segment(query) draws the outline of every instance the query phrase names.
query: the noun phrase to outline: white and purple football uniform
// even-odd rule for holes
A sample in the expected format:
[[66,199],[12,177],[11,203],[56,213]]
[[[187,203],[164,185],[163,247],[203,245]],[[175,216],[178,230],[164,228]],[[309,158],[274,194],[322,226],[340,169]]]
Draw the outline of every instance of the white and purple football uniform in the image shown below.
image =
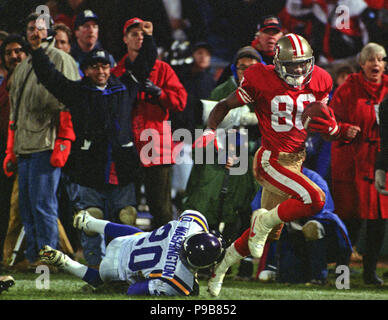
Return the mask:
[[112,240],[107,247],[106,254],[100,266],[100,274],[103,281],[116,280],[127,281],[130,285],[140,281],[148,280],[148,290],[151,295],[189,295],[193,290],[195,280],[193,272],[183,263],[180,257],[180,250],[184,240],[190,235],[201,231],[210,232],[206,219],[201,213],[191,210],[186,210],[180,217],[151,232],[141,232],[130,235],[118,237]]

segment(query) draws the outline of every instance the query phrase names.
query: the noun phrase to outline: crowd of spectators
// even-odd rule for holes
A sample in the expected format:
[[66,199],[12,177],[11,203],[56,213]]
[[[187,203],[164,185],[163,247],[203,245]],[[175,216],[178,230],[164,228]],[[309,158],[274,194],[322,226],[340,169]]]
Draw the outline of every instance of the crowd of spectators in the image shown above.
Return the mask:
[[[384,101],[388,87],[385,69],[377,86],[370,85],[362,76],[381,72],[366,66],[370,61],[359,55],[368,43],[379,45],[380,64],[384,70],[388,37],[388,2],[381,0],[287,0],[278,1],[258,0],[133,0],[51,0],[47,1],[5,0],[0,4],[0,154],[5,173],[0,173],[1,206],[0,217],[0,257],[4,266],[9,266],[17,239],[25,234],[26,244],[25,259],[14,264],[24,270],[35,266],[37,250],[44,245],[63,248],[66,253],[83,255],[89,265],[98,265],[104,252],[103,240],[75,232],[71,225],[71,217],[76,210],[99,207],[90,211],[97,217],[136,224],[133,212],[140,211],[140,195],[144,194],[153,229],[164,225],[185,209],[196,209],[206,216],[212,228],[224,234],[229,244],[248,226],[252,202],[260,188],[250,170],[243,177],[229,176],[227,164],[197,165],[191,161],[193,156],[191,144],[175,144],[170,133],[181,128],[187,129],[194,139],[195,130],[206,126],[206,101],[219,101],[235,90],[246,68],[255,63],[273,64],[275,44],[283,35],[290,32],[302,35],[311,43],[316,64],[330,72],[334,85],[329,102],[340,121],[360,126],[363,140],[343,145],[324,140],[319,134],[311,134],[306,141],[307,157],[304,166],[318,173],[331,190],[334,201],[329,214],[337,214],[345,223],[352,248],[357,245],[362,221],[367,219],[367,244],[364,250],[364,279],[366,283],[379,285],[383,282],[376,274],[376,266],[384,239],[386,194],[378,196],[374,187],[374,159],[378,149],[378,105]],[[96,186],[99,201],[112,201],[111,207],[90,202],[90,189],[82,192],[69,176],[67,170],[52,166],[51,152],[58,143],[50,130],[59,132],[60,116],[67,104],[92,107],[98,101],[92,93],[97,86],[107,100],[114,93],[96,80],[92,91],[73,89],[56,91],[52,83],[39,82],[33,74],[29,90],[34,93],[42,113],[33,124],[44,130],[44,144],[32,146],[36,135],[22,137],[23,121],[32,121],[29,116],[35,102],[23,102],[24,79],[30,77],[33,63],[30,59],[23,64],[24,71],[13,75],[15,68],[31,54],[28,43],[33,31],[26,19],[34,12],[38,14],[49,13],[52,18],[55,49],[49,58],[65,76],[81,86],[87,86],[89,59],[102,51],[111,69],[109,75],[116,86],[124,85],[138,95],[131,112],[131,142],[139,153],[140,167],[133,165],[135,174],[131,182],[130,198],[119,205],[114,200],[114,186],[119,184],[120,168],[115,160],[109,160],[105,168],[106,185],[102,189]],[[260,134],[253,111],[248,104],[224,124],[224,128],[237,130],[248,128],[248,145],[251,158],[260,145]],[[153,22],[152,34],[157,58],[149,70],[140,71],[136,62],[144,41],[143,30],[138,26],[145,21]],[[364,99],[367,106],[372,106],[368,124],[355,117],[351,107],[357,104],[359,99]],[[156,155],[142,154],[142,147],[155,138],[152,134],[158,134],[160,144]],[[250,279],[252,275],[252,259],[248,257],[241,261],[240,278]],[[362,170],[343,162],[345,153],[350,159],[362,158]],[[351,85],[360,85],[359,93],[365,89],[365,97],[352,96]],[[90,132],[83,132],[85,139],[79,147],[90,149]],[[282,249],[293,233],[288,229],[283,237]],[[174,163],[175,146],[180,152],[182,162]],[[74,119],[75,133],[80,132],[79,127],[83,120]],[[76,92],[83,95],[86,100],[72,101]],[[45,5],[49,12],[37,12],[38,5]],[[145,129],[152,129],[146,141],[142,135]],[[11,128],[17,119],[19,133]],[[41,175],[43,170],[46,180],[32,178]],[[268,270],[263,258],[260,269]],[[58,127],[41,125],[55,122]],[[45,218],[35,219],[39,211]],[[98,164],[89,159],[89,166]],[[355,189],[355,180],[362,191]],[[75,164],[71,157],[68,166]],[[365,195],[361,202],[359,192]]]

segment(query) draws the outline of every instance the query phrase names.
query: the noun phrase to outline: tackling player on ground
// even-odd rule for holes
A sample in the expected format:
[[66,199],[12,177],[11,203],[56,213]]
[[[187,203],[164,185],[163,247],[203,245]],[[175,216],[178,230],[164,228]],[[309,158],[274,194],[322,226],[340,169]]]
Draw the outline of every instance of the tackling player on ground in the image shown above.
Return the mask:
[[88,267],[77,262],[61,252],[46,246],[39,253],[41,260],[46,263],[59,267],[85,281],[95,287],[111,282],[126,282],[130,285],[127,290],[127,295],[192,295],[199,294],[199,287],[195,275],[198,269],[210,267],[220,260],[224,251],[223,242],[220,238],[208,232],[208,225],[205,217],[197,211],[187,210],[182,213],[178,220],[174,220],[151,232],[144,232],[136,227],[118,224],[94,218],[84,209],[74,217],[74,227],[80,230],[104,234],[108,239],[112,239],[107,246],[106,254],[101,263],[99,270]]
[[[215,130],[230,110],[246,104],[253,104],[262,136],[262,145],[256,153],[253,166],[256,179],[263,186],[261,208],[253,212],[251,219],[251,226],[226,251],[224,259],[216,267],[208,283],[210,295],[217,296],[220,292],[224,276],[230,266],[249,254],[256,258],[262,257],[265,243],[271,231],[284,223],[313,215],[321,210],[325,201],[325,195],[319,187],[300,171],[305,157],[305,142],[307,134],[300,119],[305,106],[314,101],[328,102],[329,93],[332,88],[332,79],[326,71],[314,64],[313,52],[308,42],[297,34],[287,34],[277,41],[274,66],[256,64],[248,68],[236,92],[218,103],[210,114],[206,136],[195,141],[195,146],[200,147],[215,139]],[[341,130],[332,113],[326,119],[313,117],[308,129],[328,135],[334,139],[350,138],[350,129]]]

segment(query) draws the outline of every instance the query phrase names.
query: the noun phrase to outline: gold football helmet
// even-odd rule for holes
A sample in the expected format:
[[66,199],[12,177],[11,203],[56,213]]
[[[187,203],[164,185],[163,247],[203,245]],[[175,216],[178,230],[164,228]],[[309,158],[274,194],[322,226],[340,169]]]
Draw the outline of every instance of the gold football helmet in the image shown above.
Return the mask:
[[289,85],[295,87],[300,87],[306,84],[310,81],[314,65],[314,60],[313,51],[306,39],[296,34],[289,33],[279,39],[276,45],[274,61],[275,69],[281,79],[282,79]]

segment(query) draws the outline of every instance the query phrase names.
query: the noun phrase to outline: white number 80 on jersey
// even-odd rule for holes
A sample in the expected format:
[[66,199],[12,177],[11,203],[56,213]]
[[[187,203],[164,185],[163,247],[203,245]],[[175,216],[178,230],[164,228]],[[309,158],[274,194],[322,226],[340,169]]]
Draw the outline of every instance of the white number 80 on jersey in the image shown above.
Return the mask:
[[[305,107],[304,107],[306,103],[310,103],[316,101],[315,96],[311,93],[307,94],[302,94],[297,97],[296,102],[295,123],[293,123],[293,118],[295,107],[294,101],[291,96],[287,95],[283,95],[275,96],[271,101],[271,125],[274,131],[279,132],[288,132],[294,127],[300,130],[304,130],[301,117]],[[280,110],[280,105],[285,105],[285,110]],[[280,118],[283,119],[280,124]]]

